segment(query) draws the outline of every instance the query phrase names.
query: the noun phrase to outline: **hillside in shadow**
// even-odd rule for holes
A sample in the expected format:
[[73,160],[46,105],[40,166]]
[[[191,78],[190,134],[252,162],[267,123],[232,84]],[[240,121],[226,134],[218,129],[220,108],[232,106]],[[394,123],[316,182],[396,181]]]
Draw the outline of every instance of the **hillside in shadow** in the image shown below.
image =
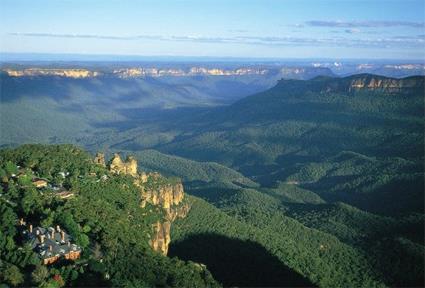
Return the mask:
[[189,260],[205,264],[216,280],[220,282],[227,287],[232,286],[257,287],[261,286],[274,287],[310,287],[314,285],[301,275],[283,264],[278,258],[272,255],[263,247],[255,242],[229,238],[218,234],[198,234],[189,237],[180,242],[172,243],[170,247],[169,256],[172,257],[176,256],[184,260]]

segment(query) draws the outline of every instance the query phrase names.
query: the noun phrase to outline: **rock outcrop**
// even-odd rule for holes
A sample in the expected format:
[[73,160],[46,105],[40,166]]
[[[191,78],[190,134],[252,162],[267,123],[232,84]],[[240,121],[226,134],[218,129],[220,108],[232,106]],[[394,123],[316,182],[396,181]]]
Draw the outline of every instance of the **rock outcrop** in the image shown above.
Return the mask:
[[94,163],[100,165],[104,167],[106,167],[105,158],[104,154],[98,152],[95,157],[94,159]]
[[171,240],[170,232],[171,228],[171,223],[170,221],[160,222],[162,221],[158,221],[152,226],[153,230],[153,234],[150,241],[150,244],[154,251],[157,251],[163,254],[163,255],[167,255],[168,251],[168,247]]
[[[152,232],[150,236],[150,245],[154,250],[166,255],[171,239],[170,233],[172,222],[178,218],[182,218],[186,216],[190,209],[189,204],[184,199],[184,193],[183,186],[180,179],[172,178],[167,178],[156,172],[137,172],[137,161],[131,156],[127,158],[125,162],[121,160],[121,157],[116,153],[110,162],[109,167],[110,172],[117,174],[126,174],[134,177],[134,183],[140,190],[141,201],[140,206],[144,209],[147,205],[151,205],[162,208],[163,214],[163,219],[152,224]],[[98,152],[94,160],[98,165],[105,165],[104,155]]]
[[196,67],[191,67],[190,69],[170,68],[139,67],[135,67],[131,68],[127,68],[117,69],[113,71],[113,74],[121,78],[148,77],[176,76],[230,76],[253,75],[264,75],[270,73],[270,69],[266,69],[253,67],[242,67],[235,69],[222,69],[218,68]]
[[137,161],[132,157],[131,156],[127,157],[127,158],[125,162],[124,163],[119,155],[120,154],[115,153],[109,167],[111,172],[117,174],[128,174],[134,177],[138,176],[137,171]]
[[[141,183],[137,185],[141,188],[141,206],[145,208],[148,204],[161,207],[164,212],[164,218],[153,225],[153,232],[150,243],[153,249],[160,252],[165,255],[167,254],[169,245],[171,240],[170,233],[170,229],[172,222],[179,218],[184,218],[190,210],[190,206],[184,200],[184,195],[183,186],[181,182],[175,179],[168,179],[157,173],[150,173],[143,177],[142,174],[139,178]],[[146,180],[142,183],[142,179]]]
[[278,85],[283,88],[289,91],[307,91],[325,93],[343,93],[352,95],[361,92],[377,92],[387,94],[398,94],[423,93],[425,85],[425,76],[414,76],[398,79],[400,78],[391,78],[379,75],[365,74],[358,74],[342,78],[338,78],[323,76],[318,76],[311,80],[307,81],[280,80]]
[[18,70],[8,69],[4,70],[8,75],[13,77],[32,76],[56,76],[70,78],[85,78],[96,77],[100,74],[98,72],[85,69],[59,69],[37,68],[27,68],[29,69]]
[[172,207],[179,204],[183,201],[184,195],[182,182],[171,184],[159,185],[156,187],[142,187],[142,207],[145,207],[146,203],[150,203],[154,205],[160,205],[164,210],[168,211]]
[[416,89],[424,86],[424,77],[413,77],[401,79],[397,79],[368,75],[363,76],[358,76],[350,81],[348,91],[369,90],[381,90],[387,92],[400,92],[404,90]]

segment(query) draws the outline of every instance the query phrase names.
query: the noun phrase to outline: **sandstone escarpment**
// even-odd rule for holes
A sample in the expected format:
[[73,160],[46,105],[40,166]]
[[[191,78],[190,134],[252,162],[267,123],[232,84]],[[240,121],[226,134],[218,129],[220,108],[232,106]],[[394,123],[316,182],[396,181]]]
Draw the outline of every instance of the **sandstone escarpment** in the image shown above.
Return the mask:
[[86,78],[95,77],[99,76],[99,72],[87,70],[88,69],[60,69],[38,68],[29,68],[27,69],[20,70],[8,69],[4,70],[8,75],[13,77],[32,76],[56,76],[70,78]]
[[117,174],[128,174],[134,177],[138,176],[137,171],[137,161],[132,157],[131,156],[127,157],[126,161],[124,163],[119,155],[120,154],[115,153],[109,167],[111,172]]
[[[156,172],[138,172],[137,165],[137,161],[131,156],[127,158],[125,163],[118,154],[114,154],[114,156],[110,162],[109,167],[110,172],[117,174],[124,174],[131,175],[134,179],[134,184],[139,188],[141,200],[140,205],[143,209],[148,205],[152,205],[160,208],[163,213],[163,218],[152,225],[152,232],[150,236],[150,245],[154,250],[166,255],[171,239],[170,233],[172,222],[178,218],[182,218],[186,216],[189,211],[190,207],[184,200],[184,190],[180,179],[170,178],[165,177]],[[100,165],[105,165],[104,154],[98,153],[93,161]]]
[[369,74],[358,74],[342,78],[338,78],[323,76],[319,76],[307,81],[293,80],[287,80],[283,79],[279,81],[278,86],[282,89],[286,89],[290,95],[300,93],[297,91],[310,91],[314,93],[318,92],[324,94],[328,93],[349,94],[351,95],[364,92],[377,92],[383,94],[398,94],[423,93],[425,86],[425,76],[413,76],[399,79]]
[[171,223],[170,221],[160,222],[162,221],[158,221],[152,226],[153,230],[153,234],[150,241],[150,244],[154,251],[157,251],[163,254],[163,255],[167,255],[168,251],[169,244],[171,241],[170,231],[171,229]]
[[[151,203],[149,204],[160,206],[166,211],[168,216],[172,212],[172,208],[179,205],[184,200],[184,195],[183,186],[181,182],[175,183],[165,183],[162,185],[155,185],[155,183],[152,185],[146,185],[141,187],[142,193],[142,199],[141,206],[145,207],[146,203]],[[145,182],[149,184],[149,182]]]
[[357,77],[351,80],[348,90],[350,91],[367,90],[381,90],[387,92],[399,92],[403,90],[417,89],[424,86],[424,77],[413,77],[401,79],[397,79],[381,77],[374,77],[370,75],[365,76]]
[[153,233],[150,243],[153,249],[160,252],[165,255],[167,254],[169,245],[171,240],[170,233],[170,229],[172,222],[178,218],[184,218],[189,211],[190,207],[187,203],[184,202],[184,192],[182,183],[178,180],[170,180],[157,173],[150,173],[143,177],[140,178],[146,179],[142,186],[139,184],[141,188],[141,206],[145,207],[148,203],[155,206],[160,206],[164,212],[164,220],[156,222],[153,226]]

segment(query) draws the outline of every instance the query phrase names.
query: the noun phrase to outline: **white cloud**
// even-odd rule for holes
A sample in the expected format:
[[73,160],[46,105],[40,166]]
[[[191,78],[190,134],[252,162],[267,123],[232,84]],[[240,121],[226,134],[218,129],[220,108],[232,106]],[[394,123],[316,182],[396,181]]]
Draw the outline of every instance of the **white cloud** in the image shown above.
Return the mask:
[[390,21],[392,20],[384,21],[348,21],[332,20],[328,21],[318,20],[312,20],[304,23],[309,26],[320,27],[336,27],[345,28],[368,27],[375,27],[373,28],[382,27],[392,27],[401,26],[415,28],[425,28],[425,22],[403,21]]
[[352,28],[350,29],[346,29],[345,32],[349,34],[353,34],[360,33],[361,31],[360,29],[356,28]]
[[[219,37],[211,37],[192,35],[174,35],[170,36],[154,35],[132,35],[122,36],[106,35],[84,34],[61,34],[39,33],[9,33],[9,35],[20,37],[38,37],[61,38],[90,39],[121,41],[128,41],[151,40],[161,41],[182,42],[210,43],[215,44],[234,44],[253,45],[276,46],[316,46],[339,47],[377,48],[387,48],[391,47],[406,48],[420,48],[424,46],[424,39],[423,35],[411,36],[403,36],[384,38],[354,38],[340,37],[324,38],[304,37],[282,36],[241,36]],[[346,33],[353,34],[359,33],[360,29],[352,28],[344,30]]]

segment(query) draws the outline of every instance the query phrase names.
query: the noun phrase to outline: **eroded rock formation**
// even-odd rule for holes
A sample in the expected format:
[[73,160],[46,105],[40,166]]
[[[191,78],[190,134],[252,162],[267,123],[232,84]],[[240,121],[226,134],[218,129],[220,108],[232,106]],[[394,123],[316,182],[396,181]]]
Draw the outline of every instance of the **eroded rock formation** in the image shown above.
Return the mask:
[[94,163],[100,165],[104,167],[106,167],[105,158],[104,154],[98,152],[95,157],[94,159]]
[[59,69],[37,68],[27,68],[29,69],[17,70],[9,69],[3,70],[10,76],[16,77],[29,76],[57,76],[71,78],[82,78],[97,77],[99,74],[99,72],[86,70],[87,69]]
[[119,155],[120,154],[115,153],[113,158],[110,164],[109,168],[112,173],[119,174],[128,174],[134,177],[138,176],[137,171],[137,161],[132,157],[131,156],[127,157],[126,161],[124,163]]
[[169,221],[158,221],[152,226],[153,230],[153,233],[151,237],[150,244],[154,251],[157,251],[163,254],[163,255],[167,255],[168,251],[168,248],[171,241],[170,231],[171,229],[171,222]]
[[142,207],[144,207],[147,202],[155,205],[159,205],[166,210],[170,209],[172,206],[177,205],[181,203],[184,197],[183,187],[181,182],[172,184],[170,183],[163,185],[154,185],[158,187],[143,187],[142,198]]
[[[162,208],[164,217],[152,225],[152,232],[150,236],[150,244],[153,249],[165,255],[167,254],[169,245],[171,240],[170,231],[172,223],[175,219],[185,217],[189,211],[190,207],[184,198],[184,193],[183,186],[180,179],[170,178],[165,177],[156,172],[137,172],[137,161],[131,156],[127,158],[125,162],[121,160],[121,157],[116,153],[110,162],[109,167],[110,172],[117,174],[127,174],[134,177],[134,184],[140,189],[141,197],[140,207],[144,208],[148,205],[151,205]],[[104,155],[98,152],[94,160],[98,165],[105,165]]]
[[170,233],[170,229],[172,222],[178,218],[184,218],[189,211],[190,207],[184,200],[184,192],[182,183],[178,180],[170,180],[157,173],[150,173],[142,178],[147,180],[138,186],[141,187],[141,206],[144,207],[149,204],[156,206],[160,206],[164,212],[164,220],[156,222],[153,226],[153,233],[151,236],[151,245],[154,250],[160,252],[165,255],[167,254],[169,245],[171,240]]

